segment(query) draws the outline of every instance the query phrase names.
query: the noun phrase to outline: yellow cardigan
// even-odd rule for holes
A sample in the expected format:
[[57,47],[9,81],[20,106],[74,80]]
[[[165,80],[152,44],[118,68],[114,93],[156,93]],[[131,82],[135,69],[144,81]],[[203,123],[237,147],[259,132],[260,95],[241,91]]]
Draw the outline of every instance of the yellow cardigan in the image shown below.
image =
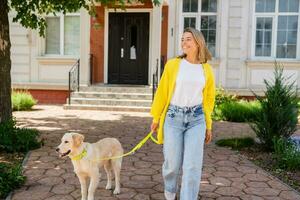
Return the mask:
[[[163,145],[163,129],[165,118],[174,90],[177,76],[179,67],[181,60],[180,58],[175,58],[169,60],[166,64],[154,98],[151,109],[151,114],[153,118],[153,122],[158,123],[159,121],[159,126],[157,134],[158,143]],[[211,130],[212,124],[211,114],[213,111],[215,99],[215,89],[214,76],[212,68],[208,63],[203,64],[205,80],[205,86],[203,90],[203,104],[202,104],[205,116],[206,124],[206,129]]]

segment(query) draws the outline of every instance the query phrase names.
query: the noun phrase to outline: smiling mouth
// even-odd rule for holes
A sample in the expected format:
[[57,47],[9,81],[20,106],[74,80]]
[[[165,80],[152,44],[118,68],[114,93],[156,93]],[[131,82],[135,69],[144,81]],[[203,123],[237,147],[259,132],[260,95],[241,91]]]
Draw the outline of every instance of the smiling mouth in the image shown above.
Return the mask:
[[72,150],[68,150],[68,151],[59,155],[60,157],[64,157],[68,155],[71,151]]

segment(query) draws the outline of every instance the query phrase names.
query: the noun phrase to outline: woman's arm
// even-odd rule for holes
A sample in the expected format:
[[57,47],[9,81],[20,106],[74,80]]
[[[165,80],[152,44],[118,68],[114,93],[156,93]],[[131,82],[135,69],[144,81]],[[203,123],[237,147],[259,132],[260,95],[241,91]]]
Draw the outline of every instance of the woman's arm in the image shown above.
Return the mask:
[[152,115],[153,119],[153,123],[158,123],[161,115],[167,102],[168,97],[169,79],[168,70],[170,61],[169,63],[169,60],[165,66],[164,71],[161,78],[156,92],[154,98],[151,109],[150,114]]
[[206,103],[205,107],[206,107],[205,113],[206,117],[206,129],[211,130],[212,128],[212,122],[211,115],[213,111],[215,102],[215,85],[214,74],[211,66],[209,64],[208,72],[209,74],[207,82],[207,90],[206,99],[205,103]]

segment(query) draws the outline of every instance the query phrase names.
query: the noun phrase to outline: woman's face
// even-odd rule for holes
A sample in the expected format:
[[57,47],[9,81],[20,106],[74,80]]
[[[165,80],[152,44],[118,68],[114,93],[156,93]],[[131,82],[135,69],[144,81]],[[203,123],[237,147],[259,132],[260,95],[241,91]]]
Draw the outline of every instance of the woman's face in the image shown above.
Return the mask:
[[193,33],[188,32],[184,32],[181,41],[181,47],[183,51],[183,53],[187,55],[192,54],[190,55],[197,54],[198,50],[198,47],[196,42],[192,34]]

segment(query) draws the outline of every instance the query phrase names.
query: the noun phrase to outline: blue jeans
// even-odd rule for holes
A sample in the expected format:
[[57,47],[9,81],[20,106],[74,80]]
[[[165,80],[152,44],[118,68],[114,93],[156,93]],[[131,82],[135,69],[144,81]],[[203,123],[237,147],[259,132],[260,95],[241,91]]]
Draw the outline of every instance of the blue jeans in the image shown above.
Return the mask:
[[164,124],[164,146],[163,144],[164,161],[162,170],[165,188],[165,190],[172,193],[176,193],[177,189],[177,181],[182,167],[182,176],[180,196],[180,200],[197,200],[200,187],[202,168],[203,154],[206,126],[204,115],[201,104],[193,107],[181,107],[173,105],[170,105],[168,109]]

